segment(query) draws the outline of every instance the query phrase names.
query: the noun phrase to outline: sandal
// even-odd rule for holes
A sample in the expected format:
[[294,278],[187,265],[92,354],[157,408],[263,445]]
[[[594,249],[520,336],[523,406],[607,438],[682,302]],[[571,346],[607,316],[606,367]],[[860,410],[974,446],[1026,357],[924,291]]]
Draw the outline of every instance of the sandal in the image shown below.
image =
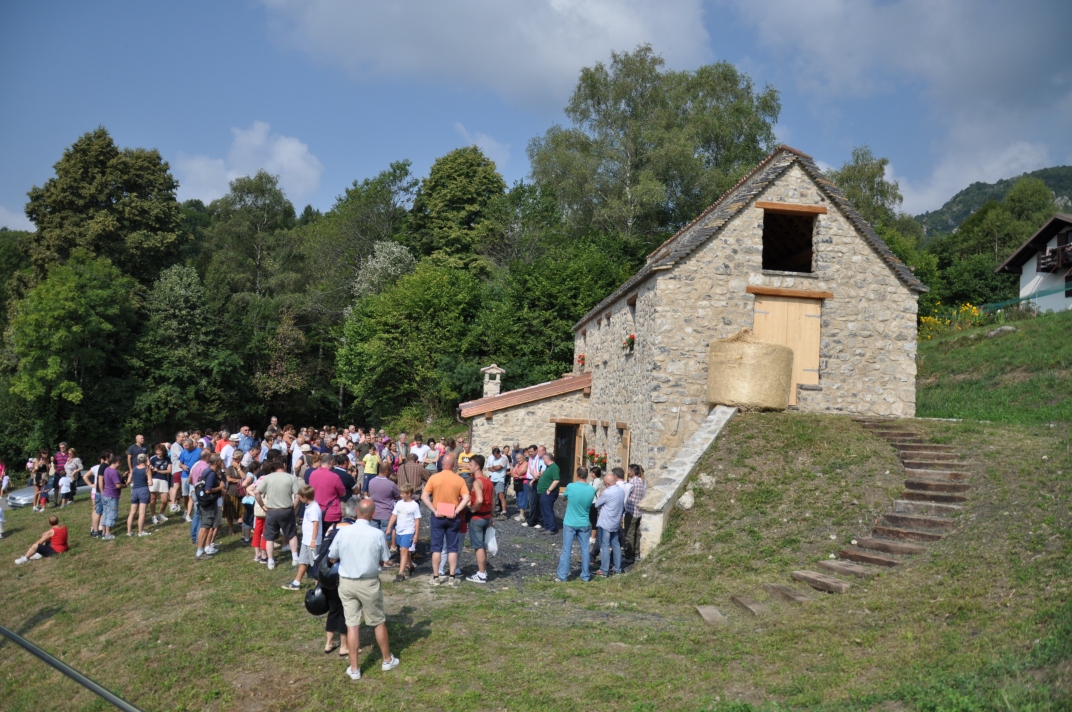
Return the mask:
[[337,643],[328,648],[327,647],[324,651],[325,654],[329,654],[341,646]]

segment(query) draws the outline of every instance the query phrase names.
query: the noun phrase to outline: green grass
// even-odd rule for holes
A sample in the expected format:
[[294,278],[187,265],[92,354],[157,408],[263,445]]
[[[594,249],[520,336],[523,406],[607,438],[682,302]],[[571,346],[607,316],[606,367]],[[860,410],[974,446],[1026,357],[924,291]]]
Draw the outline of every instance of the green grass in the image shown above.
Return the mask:
[[[268,572],[225,540],[216,561],[195,563],[183,526],[172,521],[153,537],[107,543],[86,541],[86,504],[72,511],[74,549],[67,555],[17,568],[10,563],[43,528],[42,518],[25,510],[8,513],[8,533],[0,542],[0,620],[146,710],[424,709],[597,710],[751,709],[892,710],[1069,710],[1072,649],[1072,509],[1072,436],[1064,423],[1056,427],[934,422],[918,423],[933,439],[952,443],[968,454],[975,490],[960,528],[903,568],[837,596],[815,593],[815,604],[799,608],[772,602],[769,616],[748,618],[728,601],[737,593],[763,601],[765,582],[789,583],[792,569],[810,568],[866,529],[899,491],[901,477],[893,450],[844,418],[794,414],[746,414],[735,418],[698,467],[715,478],[713,486],[696,489],[693,509],[675,513],[667,543],[626,576],[591,583],[499,580],[487,588],[431,589],[423,580],[385,586],[393,651],[404,661],[396,671],[382,674],[368,631],[363,634],[363,681],[354,684],[343,676],[345,664],[321,653],[323,621],[306,614],[297,595],[279,590],[290,569]],[[7,644],[0,651],[0,708],[7,710],[104,710],[104,705],[30,656]],[[712,604],[730,617],[727,626],[706,627],[694,611],[695,604]]]
[[1072,420],[1072,313],[1063,312],[1015,322],[1016,332],[989,339],[986,334],[997,325],[944,335],[921,343],[919,349],[919,373],[917,383],[917,415],[925,417],[963,418],[1007,423],[1030,424]]

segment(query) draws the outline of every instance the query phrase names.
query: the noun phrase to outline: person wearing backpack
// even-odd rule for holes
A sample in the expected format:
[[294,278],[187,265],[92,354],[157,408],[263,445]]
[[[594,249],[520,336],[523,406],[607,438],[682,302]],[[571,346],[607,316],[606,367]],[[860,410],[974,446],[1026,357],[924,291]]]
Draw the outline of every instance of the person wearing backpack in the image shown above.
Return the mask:
[[220,473],[222,468],[223,460],[219,455],[214,454],[209,457],[208,466],[195,486],[195,493],[200,521],[200,527],[198,533],[196,559],[201,561],[207,556],[214,555],[215,549],[211,548],[220,523],[220,515],[218,501],[224,491],[224,485]]

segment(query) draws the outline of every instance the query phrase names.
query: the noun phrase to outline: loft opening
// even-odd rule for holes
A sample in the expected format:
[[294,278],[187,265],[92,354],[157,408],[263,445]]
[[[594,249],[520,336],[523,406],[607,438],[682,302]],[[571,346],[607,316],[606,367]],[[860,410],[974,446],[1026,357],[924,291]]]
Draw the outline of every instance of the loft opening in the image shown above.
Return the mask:
[[766,270],[802,273],[813,273],[814,233],[817,215],[827,212],[824,206],[812,206],[757,202],[757,206],[764,209],[762,244],[762,268]]

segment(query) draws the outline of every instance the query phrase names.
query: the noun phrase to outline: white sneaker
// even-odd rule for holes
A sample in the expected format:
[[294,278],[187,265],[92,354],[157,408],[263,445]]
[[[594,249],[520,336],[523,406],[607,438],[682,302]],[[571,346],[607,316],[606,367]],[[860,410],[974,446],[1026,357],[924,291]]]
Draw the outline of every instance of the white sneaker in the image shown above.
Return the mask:
[[521,521],[521,526],[523,527],[527,527],[529,526],[528,523],[523,521],[522,523]]
[[151,524],[155,525],[158,523],[158,519],[156,515],[153,515],[151,518]]
[[207,552],[213,555],[218,554],[219,550],[215,545],[211,545],[211,546],[206,547],[206,552]]
[[15,564],[17,565],[21,565],[26,563],[30,560],[26,557],[22,556],[15,560]]
[[40,553],[36,553],[30,557],[30,560],[33,561],[39,560],[43,558],[43,557]]
[[400,663],[400,659],[393,655],[389,661],[384,661],[381,666],[382,671],[388,671],[393,669],[397,667]]
[[268,570],[274,570],[276,566],[275,561],[273,560],[269,560],[267,566]]
[[487,578],[486,574],[481,574],[478,572],[466,578],[466,580],[470,582],[483,584],[487,582]]
[[144,537],[149,536],[153,533],[152,532],[144,531],[140,532],[139,531],[138,537]]
[[167,522],[168,518],[162,514],[161,514],[157,516],[157,519],[159,523]]
[[541,524],[537,524],[532,527],[535,529],[542,529],[542,525]]
[[184,517],[184,521],[187,523],[191,523],[192,522],[192,518],[188,515],[185,515]]
[[132,537],[133,535],[133,533],[129,531],[128,531],[126,535],[129,537]]
[[347,674],[351,680],[357,681],[361,679],[361,674],[360,669],[354,670],[348,666],[347,670]]

